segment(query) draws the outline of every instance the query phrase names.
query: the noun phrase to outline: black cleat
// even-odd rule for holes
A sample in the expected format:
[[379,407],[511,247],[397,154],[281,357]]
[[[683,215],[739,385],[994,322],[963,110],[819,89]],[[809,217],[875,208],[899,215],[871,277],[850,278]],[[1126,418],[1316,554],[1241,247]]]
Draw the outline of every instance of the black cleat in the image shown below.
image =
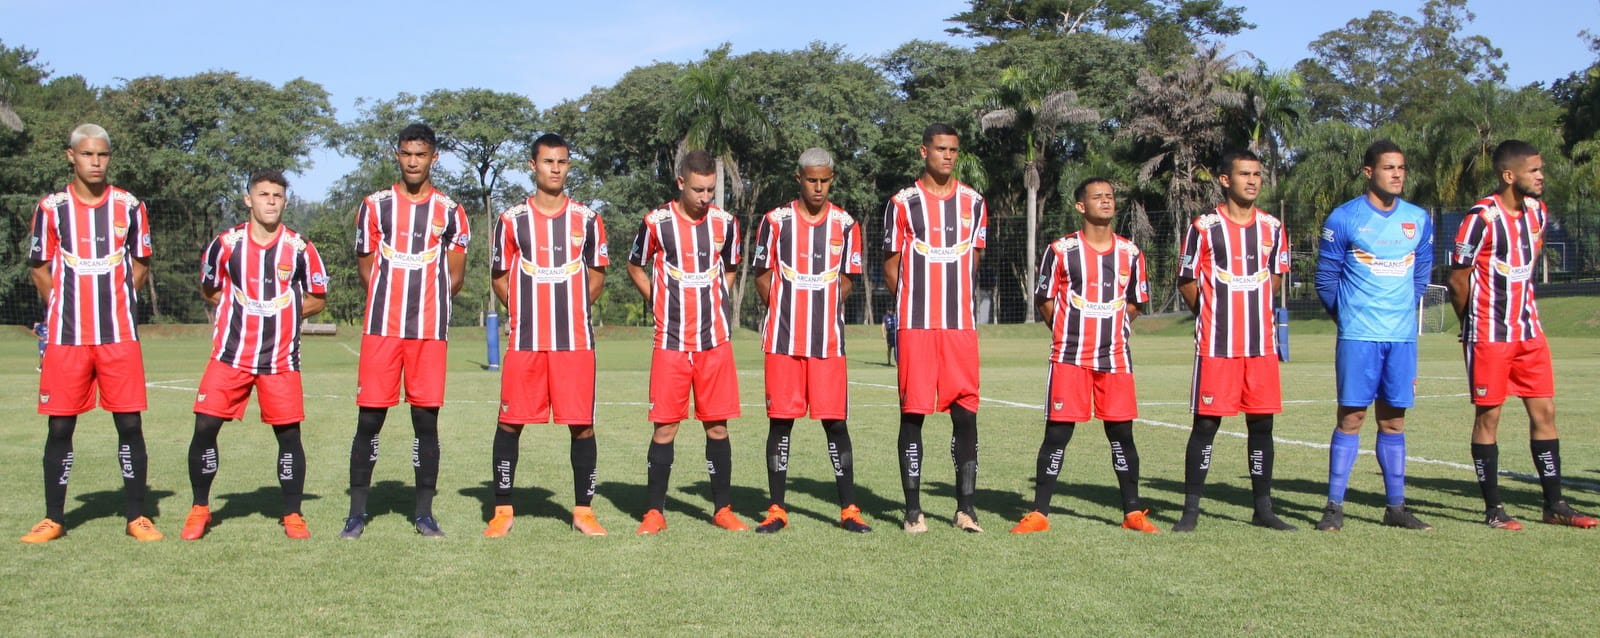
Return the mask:
[[1278,531],[1297,531],[1297,527],[1283,521],[1270,510],[1256,511],[1252,519],[1252,524],[1256,526]]
[[1507,514],[1502,504],[1495,507],[1487,509],[1485,513],[1485,524],[1492,529],[1502,529],[1512,531],[1517,531],[1524,528],[1521,523]]
[[1342,504],[1328,501],[1323,509],[1323,515],[1320,521],[1316,525],[1316,529],[1320,531],[1341,531],[1344,523],[1344,513],[1342,508]]
[[440,528],[437,522],[432,515],[416,517],[414,523],[417,533],[425,537],[435,538],[444,537],[445,533]]
[[362,535],[367,522],[367,517],[364,515],[352,516],[345,518],[345,524],[339,536],[342,539],[359,539]]
[[1196,530],[1198,517],[1200,513],[1198,508],[1193,509],[1185,508],[1182,513],[1179,520],[1171,528],[1171,532],[1192,532]]
[[1600,524],[1600,519],[1578,511],[1572,508],[1565,500],[1556,502],[1553,506],[1545,508],[1543,521],[1548,524],[1569,526],[1584,529],[1593,528]]
[[1382,525],[1398,527],[1405,529],[1423,531],[1433,531],[1433,527],[1417,519],[1409,509],[1402,505],[1400,506],[1386,506],[1382,520]]

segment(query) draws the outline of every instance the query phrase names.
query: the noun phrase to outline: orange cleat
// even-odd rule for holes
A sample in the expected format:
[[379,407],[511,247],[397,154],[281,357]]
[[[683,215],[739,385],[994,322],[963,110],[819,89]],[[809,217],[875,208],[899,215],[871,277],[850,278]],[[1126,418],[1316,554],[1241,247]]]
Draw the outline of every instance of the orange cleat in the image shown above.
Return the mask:
[[769,506],[765,519],[755,528],[755,533],[768,534],[777,532],[787,527],[788,523],[788,518],[787,513],[781,505],[774,504]]
[[573,512],[573,520],[572,525],[574,529],[587,536],[607,536],[607,530],[599,524],[591,506],[575,506]]
[[1161,531],[1151,522],[1147,518],[1148,510],[1126,513],[1122,524],[1122,528],[1146,533],[1158,533]]
[[1553,506],[1545,509],[1543,521],[1548,524],[1569,526],[1577,528],[1593,528],[1600,524],[1600,520],[1594,517],[1575,510],[1565,501],[1559,501]]
[[59,523],[49,518],[45,518],[31,529],[28,533],[21,537],[21,542],[32,544],[43,543],[63,537],[65,533],[64,527]]
[[156,529],[152,521],[148,517],[140,516],[131,521],[127,524],[126,533],[139,541],[144,542],[157,541],[161,540],[165,537],[160,531]]
[[283,517],[280,522],[287,537],[291,539],[301,540],[310,538],[310,534],[306,522],[299,513],[292,513]]
[[1050,525],[1047,516],[1036,510],[1031,511],[1022,518],[1017,525],[1009,531],[1013,534],[1025,534],[1049,531]]
[[840,522],[841,520],[841,527],[847,531],[855,533],[869,533],[873,529],[863,520],[859,507],[853,504],[841,510]]
[[514,508],[509,505],[495,506],[493,515],[482,535],[488,538],[497,538],[506,536],[512,528],[514,523]]
[[197,540],[204,536],[212,519],[208,505],[193,505],[185,520],[180,536],[184,540]]
[[732,511],[730,506],[724,506],[715,513],[713,519],[713,523],[717,526],[730,531],[749,531],[749,528]]
[[658,510],[652,509],[645,513],[636,533],[640,535],[652,535],[657,534],[663,531],[667,528],[667,524],[662,513]]

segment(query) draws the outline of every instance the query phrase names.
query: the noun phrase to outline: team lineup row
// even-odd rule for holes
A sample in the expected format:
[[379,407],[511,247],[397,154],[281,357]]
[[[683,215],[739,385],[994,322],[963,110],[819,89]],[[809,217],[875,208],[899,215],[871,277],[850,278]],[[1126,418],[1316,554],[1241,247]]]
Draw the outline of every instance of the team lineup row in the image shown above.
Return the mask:
[[[128,534],[142,541],[164,537],[145,514],[144,373],[132,312],[152,249],[145,208],[135,197],[108,184],[111,143],[103,128],[88,123],[72,130],[66,154],[75,175],[67,188],[42,199],[32,222],[31,274],[49,304],[37,410],[49,419],[43,459],[46,517],[21,539],[34,544],[62,537],[76,417],[99,402],[116,424]],[[355,250],[366,295],[350,462],[350,509],[339,536],[359,539],[369,521],[366,504],[387,410],[404,400],[410,407],[416,487],[413,526],[423,536],[444,535],[433,513],[451,298],[462,286],[470,232],[465,211],[430,182],[438,141],[426,125],[400,130],[394,147],[402,181],[365,198],[357,211]],[[591,507],[596,481],[594,341],[588,306],[601,290],[610,256],[602,217],[564,194],[570,153],[565,140],[549,133],[533,144],[534,195],[498,215],[492,230],[492,290],[508,310],[510,334],[492,449],[494,513],[483,535],[504,537],[515,523],[511,499],[523,426],[554,421],[570,429],[575,530],[605,535]],[[1401,198],[1407,170],[1402,149],[1381,139],[1363,157],[1366,192],[1332,211],[1322,229],[1315,283],[1321,301],[1337,323],[1336,380],[1339,406],[1330,448],[1328,500],[1318,530],[1343,528],[1343,499],[1369,405],[1378,423],[1377,454],[1386,490],[1384,525],[1429,530],[1405,505],[1405,413],[1416,397],[1416,308],[1433,268],[1433,231],[1428,214]],[[979,379],[973,274],[986,245],[987,210],[982,195],[953,177],[961,142],[955,128],[935,123],[921,137],[922,176],[887,202],[884,213],[884,276],[899,323],[893,331],[901,413],[897,447],[908,534],[927,531],[920,501],[924,419],[939,411],[951,415],[958,530],[982,532],[972,501],[977,480]],[[193,501],[180,536],[193,541],[207,534],[221,424],[241,418],[252,390],[277,439],[286,536],[310,537],[300,510],[305,472],[299,326],[323,308],[329,280],[315,246],[280,222],[288,183],[278,171],[252,174],[244,197],[249,220],[216,236],[202,255],[200,292],[216,309],[212,354],[197,391],[188,462]],[[647,455],[647,508],[636,533],[661,533],[678,425],[692,415],[704,428],[715,526],[748,530],[729,505],[731,453],[726,422],[742,415],[730,339],[731,290],[741,258],[739,223],[711,202],[716,188],[715,159],[693,150],[677,166],[678,197],[646,215],[630,247],[626,271],[654,315],[648,418],[654,427]],[[1273,416],[1281,411],[1273,298],[1289,268],[1288,235],[1279,219],[1255,207],[1263,173],[1256,157],[1239,151],[1223,157],[1216,173],[1226,198],[1186,228],[1176,285],[1195,318],[1196,346],[1182,513],[1171,531],[1196,530],[1215,435],[1223,418],[1244,413],[1256,526],[1293,531],[1272,509]],[[841,304],[862,269],[862,225],[828,200],[834,174],[831,155],[811,148],[798,157],[798,198],[760,218],[750,264],[766,312],[761,325],[768,431],[766,450],[770,504],[755,532],[774,533],[788,526],[785,493],[790,436],[796,419],[820,420],[837,484],[842,529],[871,532],[855,503]],[[1546,219],[1541,158],[1531,145],[1508,140],[1493,153],[1500,184],[1465,217],[1450,253],[1452,303],[1462,319],[1469,387],[1475,408],[1472,454],[1490,528],[1521,529],[1499,501],[1497,425],[1507,395],[1524,399],[1549,523],[1588,528],[1600,523],[1563,500],[1549,351],[1539,324],[1531,274]],[[1044,437],[1038,452],[1033,508],[1011,532],[1044,532],[1064,451],[1077,425],[1098,417],[1105,425],[1127,529],[1158,533],[1139,497],[1139,457],[1132,432],[1138,408],[1127,339],[1151,285],[1139,247],[1112,231],[1117,202],[1112,181],[1090,177],[1073,192],[1083,229],[1051,242],[1040,262],[1034,300],[1051,328]]]

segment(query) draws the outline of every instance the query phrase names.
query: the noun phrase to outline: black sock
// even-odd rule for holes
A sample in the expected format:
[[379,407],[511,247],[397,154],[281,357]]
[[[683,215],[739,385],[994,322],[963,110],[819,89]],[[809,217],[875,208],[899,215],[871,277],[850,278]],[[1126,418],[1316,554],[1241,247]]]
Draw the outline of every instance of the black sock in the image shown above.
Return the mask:
[[301,513],[301,507],[307,470],[306,457],[301,437],[301,427],[299,422],[293,424],[273,426],[273,430],[278,443],[278,478],[283,495],[285,515]]
[[1547,440],[1530,440],[1530,448],[1534,463],[1534,468],[1538,476],[1543,491],[1544,503],[1547,508],[1562,500],[1560,465],[1559,438]]
[[900,469],[907,513],[920,512],[920,473],[923,455],[922,442],[922,430],[924,415],[907,413],[901,415],[898,443]]
[[652,440],[649,446],[647,454],[647,502],[648,508],[664,512],[666,499],[674,457],[674,442],[659,443]]
[[713,511],[717,511],[730,504],[731,478],[731,439],[726,437],[719,439],[714,439],[708,436],[706,440],[705,458],[710,479],[711,492],[713,504]]
[[1207,476],[1211,463],[1214,440],[1220,425],[1220,418],[1200,415],[1194,415],[1191,433],[1187,444],[1185,462],[1185,510],[1196,508],[1203,494]]
[[365,516],[367,499],[370,489],[372,474],[379,455],[379,434],[384,424],[387,413],[387,408],[359,407],[357,426],[352,443],[350,457],[350,491],[351,501],[348,515],[352,517]]
[[492,442],[492,474],[494,502],[496,506],[508,506],[512,504],[512,494],[515,474],[519,458],[519,443],[521,427],[509,428],[497,425]]
[[1072,422],[1056,421],[1046,421],[1044,436],[1036,457],[1035,491],[1033,505],[1034,510],[1048,516],[1052,499],[1064,461],[1064,452],[1074,433],[1076,424]]
[[1502,504],[1500,492],[1498,485],[1498,443],[1481,444],[1471,443],[1471,455],[1478,484],[1487,509],[1493,508]]
[[953,404],[950,408],[952,424],[952,433],[951,454],[955,469],[955,477],[957,510],[973,513],[973,500],[978,469],[978,433],[975,413]]
[[775,419],[771,419],[766,445],[769,493],[771,502],[781,507],[785,505],[787,465],[788,465],[792,430],[794,425],[794,419]]
[[822,425],[826,439],[829,457],[835,474],[838,498],[841,510],[855,504],[855,492],[853,476],[853,448],[846,421],[842,420],[823,420]]
[[413,451],[413,462],[416,487],[416,498],[415,517],[432,516],[432,501],[435,494],[440,462],[440,446],[437,422],[439,408],[411,406],[411,415],[414,432]]
[[48,420],[48,431],[42,459],[46,510],[46,517],[59,523],[64,523],[64,507],[68,485],[74,459],[72,438],[75,428],[77,416],[50,416]]
[[219,417],[197,413],[193,436],[188,453],[188,469],[194,505],[209,505],[209,493],[220,463],[218,436],[224,421]]
[[1117,479],[1122,500],[1123,513],[1129,513],[1143,510],[1140,503],[1138,482],[1140,474],[1139,457],[1133,434],[1132,421],[1105,422],[1105,430],[1111,453],[1112,468]]
[[1256,511],[1270,511],[1272,506],[1271,499],[1272,480],[1275,450],[1272,433],[1274,419],[1270,414],[1253,420],[1247,420],[1247,439],[1248,465],[1254,503]]
[[125,500],[125,517],[130,521],[144,515],[147,486],[147,474],[148,458],[142,430],[142,419],[139,412],[113,413],[113,419],[118,438],[118,460],[123,479]]
[[574,480],[574,501],[576,506],[586,507],[591,505],[597,486],[597,442],[594,436],[583,438],[576,438],[571,441],[570,459]]

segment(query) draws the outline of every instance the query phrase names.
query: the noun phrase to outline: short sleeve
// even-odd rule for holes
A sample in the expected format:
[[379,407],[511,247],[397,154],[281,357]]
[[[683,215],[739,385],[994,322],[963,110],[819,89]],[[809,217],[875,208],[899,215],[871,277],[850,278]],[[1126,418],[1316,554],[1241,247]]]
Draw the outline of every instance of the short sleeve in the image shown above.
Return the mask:
[[631,246],[628,259],[629,263],[642,268],[648,267],[656,251],[656,244],[653,240],[653,226],[649,221],[649,213],[642,222]]
[[364,256],[377,251],[381,240],[381,229],[379,225],[377,211],[371,198],[363,200],[357,211],[355,220],[356,232],[354,242],[354,250],[357,255]]
[[1189,280],[1197,280],[1200,268],[1200,262],[1205,245],[1204,234],[1195,222],[1191,222],[1186,229],[1181,251],[1178,275],[1178,279]]
[[496,217],[491,233],[491,271],[495,273],[510,271],[509,261],[514,258],[515,248],[512,244],[513,233],[510,232],[506,214],[502,214]]
[[863,273],[861,228],[858,223],[852,221],[844,226],[847,255],[843,265],[845,274],[859,274]]
[[31,262],[47,262],[53,260],[59,247],[59,241],[53,221],[54,213],[41,203],[36,209],[31,225],[30,236],[30,246],[28,255]]
[[1135,251],[1130,261],[1130,280],[1131,284],[1128,294],[1128,300],[1133,303],[1140,304],[1148,303],[1151,298],[1150,289],[1143,251]]
[[1482,217],[1484,210],[1481,206],[1471,210],[1464,218],[1458,229],[1451,255],[1451,265],[1456,266],[1469,266],[1473,264],[1485,238],[1485,231],[1487,226]]
[[304,277],[303,282],[305,294],[323,295],[327,294],[329,283],[329,277],[324,263],[319,253],[313,244],[306,242],[305,249],[299,257],[301,271]]
[[226,274],[224,270],[224,264],[226,260],[224,256],[226,250],[220,236],[212,239],[202,253],[200,283],[203,288],[218,290],[226,288]]
[[604,221],[599,214],[588,215],[586,224],[589,226],[583,251],[583,256],[586,266],[593,269],[602,269],[609,265],[608,243]]
[[129,208],[129,227],[135,236],[129,238],[132,248],[132,253],[135,258],[146,258],[152,255],[153,249],[147,210],[142,200]]
[[449,221],[444,235],[440,240],[445,243],[447,251],[458,253],[466,253],[471,236],[469,219],[464,208],[458,204],[450,208],[447,214]]
[[725,266],[733,266],[741,263],[740,244],[740,237],[737,219],[730,215],[726,222],[724,230],[724,241],[721,252],[722,261]]

